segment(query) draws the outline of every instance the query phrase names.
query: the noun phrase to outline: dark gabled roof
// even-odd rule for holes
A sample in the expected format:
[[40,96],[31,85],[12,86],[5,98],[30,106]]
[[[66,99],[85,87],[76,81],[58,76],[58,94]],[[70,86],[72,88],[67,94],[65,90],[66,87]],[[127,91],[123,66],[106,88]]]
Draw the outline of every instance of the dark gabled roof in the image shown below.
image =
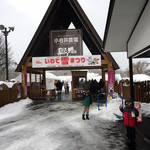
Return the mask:
[[[102,46],[102,41],[82,9],[77,0],[52,0],[52,1],[48,9],[39,26],[29,45],[20,62],[16,70],[16,71],[20,72],[25,61],[28,56],[36,57],[43,56],[50,56],[50,45],[49,32],[52,30],[61,30],[68,29],[68,28],[72,22],[73,23],[76,29],[82,29],[83,33],[83,39],[90,51],[93,55],[100,54],[104,53],[103,52],[101,48]],[[118,65],[114,65],[115,69],[119,69]],[[114,63],[112,64],[116,64],[116,63],[113,59]]]

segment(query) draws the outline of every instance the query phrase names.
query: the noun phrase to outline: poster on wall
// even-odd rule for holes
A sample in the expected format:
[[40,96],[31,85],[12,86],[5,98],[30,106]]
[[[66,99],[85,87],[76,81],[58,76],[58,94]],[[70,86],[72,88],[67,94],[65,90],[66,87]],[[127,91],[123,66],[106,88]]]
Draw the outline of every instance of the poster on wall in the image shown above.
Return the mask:
[[78,55],[83,55],[82,37],[82,30],[80,29],[69,29],[67,30],[52,30],[50,33],[50,49],[51,47],[50,54],[52,56],[61,56]]
[[110,93],[114,92],[114,81],[113,70],[109,70],[108,73],[108,92]]
[[59,67],[70,67],[87,66],[101,66],[101,55],[91,55],[89,56],[60,56],[44,57],[32,57],[32,68],[42,68]]

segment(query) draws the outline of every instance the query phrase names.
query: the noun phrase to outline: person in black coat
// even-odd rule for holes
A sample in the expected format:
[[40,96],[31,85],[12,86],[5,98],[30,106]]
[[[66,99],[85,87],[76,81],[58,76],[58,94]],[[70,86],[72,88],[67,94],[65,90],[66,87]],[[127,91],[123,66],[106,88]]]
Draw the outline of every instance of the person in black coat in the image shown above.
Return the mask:
[[92,79],[90,86],[90,92],[92,96],[92,98],[95,98],[98,92],[98,82],[97,81]]
[[58,81],[56,84],[56,89],[58,94],[58,98],[61,98],[61,95],[63,83],[59,80]]
[[103,80],[101,78],[99,82],[99,88],[101,94],[103,92],[104,84]]

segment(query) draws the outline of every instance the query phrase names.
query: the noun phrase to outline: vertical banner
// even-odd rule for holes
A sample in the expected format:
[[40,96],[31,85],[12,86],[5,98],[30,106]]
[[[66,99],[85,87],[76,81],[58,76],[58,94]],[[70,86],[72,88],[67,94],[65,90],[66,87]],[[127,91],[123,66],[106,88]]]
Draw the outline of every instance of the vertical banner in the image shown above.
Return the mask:
[[24,76],[25,88],[25,96],[27,96],[27,73],[25,73]]
[[108,92],[114,92],[114,81],[113,70],[109,70],[108,73]]

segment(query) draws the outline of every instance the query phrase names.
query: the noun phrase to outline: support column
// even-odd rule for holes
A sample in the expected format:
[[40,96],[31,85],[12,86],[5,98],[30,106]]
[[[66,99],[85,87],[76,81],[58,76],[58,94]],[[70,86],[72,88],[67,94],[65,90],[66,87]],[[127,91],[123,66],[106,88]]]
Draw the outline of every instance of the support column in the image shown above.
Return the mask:
[[132,57],[130,57],[129,60],[129,69],[130,83],[130,97],[133,98],[134,101],[134,92],[133,79],[133,70],[132,61]]
[[44,83],[44,84],[46,88],[46,79],[45,70],[43,70],[42,79]]
[[27,73],[26,69],[27,70],[25,66],[23,64],[22,67],[22,86],[23,90],[22,88],[23,92],[22,90],[22,96],[24,99],[27,98],[27,94],[25,93],[27,93],[26,89],[27,91],[25,84],[25,74]]
[[102,69],[102,79],[105,83],[105,72],[103,68]]
[[30,87],[31,85],[32,79],[32,75],[30,71]]
[[35,82],[37,82],[37,74],[35,72]]
[[103,68],[101,69],[102,73],[102,79],[104,83],[104,92],[108,92],[107,89],[107,83],[105,79],[105,72]]
[[40,74],[40,84],[42,80],[41,76],[41,72]]

